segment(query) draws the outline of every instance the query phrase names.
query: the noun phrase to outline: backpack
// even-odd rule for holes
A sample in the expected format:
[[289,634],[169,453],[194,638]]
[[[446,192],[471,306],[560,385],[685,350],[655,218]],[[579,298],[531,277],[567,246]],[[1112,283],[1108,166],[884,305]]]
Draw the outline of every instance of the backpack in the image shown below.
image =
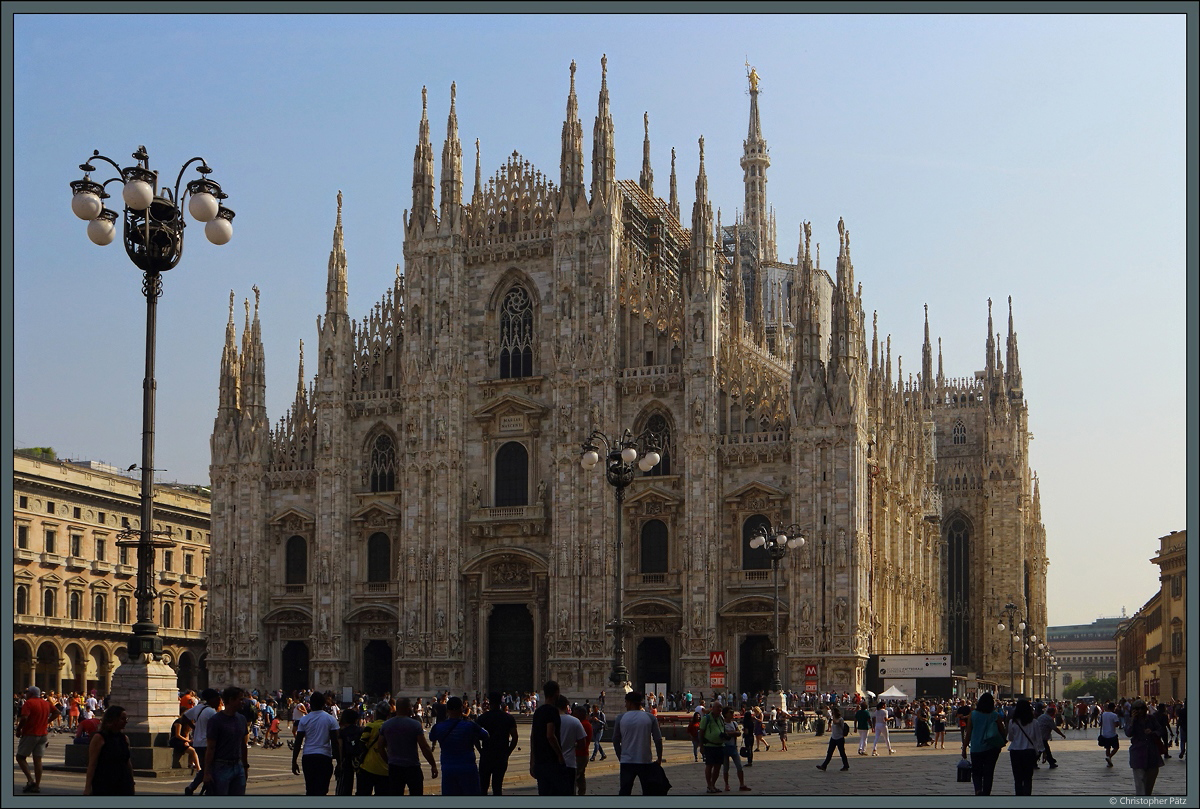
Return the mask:
[[705,716],[702,722],[700,731],[703,742],[708,745],[724,745],[725,741],[724,722],[715,718],[710,714]]

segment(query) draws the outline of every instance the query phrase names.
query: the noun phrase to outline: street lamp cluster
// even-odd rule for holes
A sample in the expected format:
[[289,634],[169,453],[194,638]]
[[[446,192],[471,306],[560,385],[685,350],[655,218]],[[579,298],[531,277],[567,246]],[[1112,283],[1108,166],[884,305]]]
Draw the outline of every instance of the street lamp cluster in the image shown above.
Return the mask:
[[616,500],[616,551],[615,618],[608,624],[613,634],[613,668],[609,678],[613,685],[629,689],[628,669],[625,664],[624,634],[627,624],[623,615],[623,597],[624,583],[622,534],[623,522],[622,512],[625,488],[634,480],[634,463],[644,472],[648,472],[660,463],[661,458],[658,434],[647,430],[635,437],[627,428],[619,439],[611,439],[598,430],[593,430],[582,448],[581,465],[584,470],[592,470],[600,463],[602,451],[604,455],[606,480],[614,489]]
[[772,563],[774,583],[774,646],[772,650],[773,662],[773,677],[770,689],[778,697],[780,708],[787,709],[786,697],[784,696],[780,670],[781,641],[779,621],[779,564],[790,547],[802,547],[805,542],[800,526],[793,524],[787,526],[773,527],[768,524],[764,524],[759,527],[749,543],[752,548],[766,550]]
[[[1011,630],[1009,649],[1010,675],[1010,696],[1016,696],[1013,657],[1019,649],[1022,656],[1024,673],[1026,659],[1032,661],[1031,691],[1038,692],[1039,672],[1045,680],[1052,666],[1057,663],[1044,639],[1040,641],[1034,629],[1021,619],[1017,606],[1009,601],[1001,610],[1002,615],[996,629],[1003,633]],[[1047,696],[1044,687],[1041,693],[1029,694],[1034,697]]]
[[[155,404],[155,355],[157,298],[162,294],[161,274],[177,266],[182,254],[185,223],[181,207],[183,197],[190,197],[188,210],[198,222],[204,223],[206,236],[213,244],[222,245],[231,241],[233,212],[221,203],[228,197],[208,175],[213,171],[202,157],[194,157],[181,167],[174,188],[158,187],[158,173],[149,168],[149,157],[143,145],[132,156],[138,164],[124,168],[97,151],[79,167],[85,176],[70,183],[73,194],[70,207],[77,217],[88,222],[87,233],[91,241],[102,246],[113,242],[118,214],[103,203],[111,197],[105,189],[112,183],[120,183],[124,212],[124,243],[128,257],[144,274],[142,291],[147,301],[140,508],[140,527],[121,533],[117,544],[137,548],[137,619],[127,646],[127,660],[136,661],[148,654],[157,660],[163,649],[153,614],[154,587],[153,574],[155,548],[173,546],[168,532],[153,532],[153,479]],[[118,175],[100,183],[90,176],[98,170],[92,161],[101,161],[112,166]],[[188,182],[181,197],[180,188],[186,169],[197,161],[200,177]]]

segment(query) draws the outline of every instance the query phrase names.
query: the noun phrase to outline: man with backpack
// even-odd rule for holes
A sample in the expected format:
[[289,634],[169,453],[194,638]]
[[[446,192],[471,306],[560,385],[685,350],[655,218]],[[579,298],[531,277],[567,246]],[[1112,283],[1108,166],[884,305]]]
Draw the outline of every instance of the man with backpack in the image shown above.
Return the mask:
[[361,731],[361,741],[365,750],[359,760],[355,762],[358,782],[356,795],[391,795],[388,763],[377,744],[382,726],[391,717],[391,705],[386,701],[380,701],[375,708],[373,721],[367,724]]
[[725,743],[727,736],[724,723],[721,703],[718,701],[713,703],[700,722],[699,733],[704,760],[707,792],[711,794],[720,792],[716,785],[725,757]]

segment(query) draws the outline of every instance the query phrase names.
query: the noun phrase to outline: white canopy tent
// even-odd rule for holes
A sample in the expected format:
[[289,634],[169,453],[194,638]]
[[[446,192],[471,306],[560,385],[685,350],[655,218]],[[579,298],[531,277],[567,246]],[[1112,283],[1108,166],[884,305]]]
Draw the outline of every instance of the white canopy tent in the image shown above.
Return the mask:
[[877,696],[881,699],[901,699],[905,700],[909,699],[908,695],[901,691],[897,686],[893,685]]

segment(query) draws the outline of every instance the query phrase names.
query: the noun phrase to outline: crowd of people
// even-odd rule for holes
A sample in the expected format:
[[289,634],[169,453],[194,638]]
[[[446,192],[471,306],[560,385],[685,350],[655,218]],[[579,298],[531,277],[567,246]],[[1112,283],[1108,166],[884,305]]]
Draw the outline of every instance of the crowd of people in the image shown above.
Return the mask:
[[[540,693],[436,694],[431,700],[361,694],[342,704],[332,692],[245,692],[236,687],[179,692],[179,713],[169,735],[174,765],[195,772],[185,794],[244,795],[251,747],[282,747],[280,723],[290,722],[293,772],[304,777],[307,795],[370,795],[424,794],[424,759],[433,778],[441,777],[442,795],[502,794],[509,759],[519,742],[516,715],[530,718],[530,772],[542,795],[585,795],[587,763],[605,758],[605,730],[620,764],[620,794],[630,794],[636,779],[645,794],[665,794],[659,712],[686,712],[695,761],[703,759],[707,792],[730,791],[730,769],[735,772],[738,791],[752,791],[745,774],[757,752],[770,751],[773,740],[786,752],[789,734],[798,730],[830,737],[821,771],[839,754],[843,771],[850,768],[845,741],[858,731],[858,756],[878,755],[881,744],[891,755],[896,749],[888,730],[911,729],[917,748],[944,749],[947,727],[958,727],[963,769],[967,769],[976,795],[991,795],[997,761],[1007,747],[1017,795],[1032,794],[1032,773],[1042,765],[1058,768],[1050,743],[1066,729],[1096,729],[1108,768],[1126,737],[1136,795],[1151,795],[1160,768],[1176,746],[1181,760],[1186,756],[1186,703],[1127,698],[1102,705],[1092,702],[1009,700],[999,704],[990,692],[977,699],[882,701],[858,694],[789,695],[790,709],[771,703],[771,694],[717,693],[708,698],[690,693],[626,694],[623,712],[609,723],[604,692],[593,702],[571,703],[551,680]],[[52,732],[73,732],[73,743],[89,745],[85,794],[133,795],[134,783],[123,709],[96,694],[45,694],[32,686],[14,698],[18,743],[16,760],[27,781],[24,793],[39,793],[46,744]]]

